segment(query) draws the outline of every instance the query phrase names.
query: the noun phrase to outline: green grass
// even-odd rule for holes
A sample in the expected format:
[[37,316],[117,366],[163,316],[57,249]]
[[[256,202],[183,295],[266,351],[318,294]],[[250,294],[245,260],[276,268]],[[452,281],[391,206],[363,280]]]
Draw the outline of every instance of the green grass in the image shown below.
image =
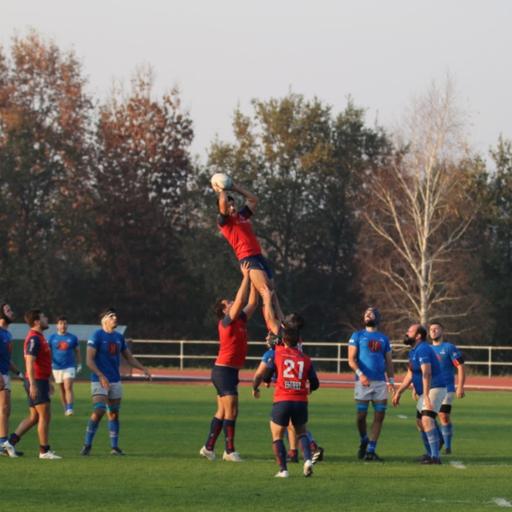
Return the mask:
[[[209,386],[126,384],[122,409],[120,446],[129,454],[122,459],[109,456],[106,422],[101,425],[90,457],[79,457],[86,421],[91,409],[87,384],[77,384],[76,416],[64,417],[56,399],[53,405],[54,417],[50,436],[53,449],[65,458],[61,461],[41,461],[37,459],[36,431],[29,432],[18,446],[26,455],[18,459],[0,458],[0,510],[39,511],[149,511],[216,510],[229,511],[294,510],[356,511],[429,510],[442,505],[446,510],[494,510],[499,508],[492,499],[503,498],[512,502],[512,452],[510,443],[512,394],[470,392],[465,399],[456,402],[453,416],[455,424],[454,455],[444,458],[444,466],[426,467],[414,463],[412,459],[422,453],[422,446],[414,425],[414,403],[405,395],[400,408],[389,410],[377,452],[386,460],[384,464],[365,464],[355,458],[358,440],[355,428],[355,411],[350,390],[322,389],[313,395],[310,405],[310,429],[326,451],[326,460],[316,466],[313,478],[305,479],[301,473],[302,465],[290,465],[290,478],[286,480],[272,478],[277,469],[272,455],[268,424],[272,391],[265,390],[260,401],[252,400],[247,387],[242,387],[240,413],[237,428],[237,448],[245,459],[244,463],[210,462],[197,456],[204,441],[214,409],[214,390]],[[15,382],[11,430],[27,411],[20,385]],[[457,469],[449,464],[449,460],[463,461],[467,469]],[[219,455],[222,451],[222,434],[216,449]]]

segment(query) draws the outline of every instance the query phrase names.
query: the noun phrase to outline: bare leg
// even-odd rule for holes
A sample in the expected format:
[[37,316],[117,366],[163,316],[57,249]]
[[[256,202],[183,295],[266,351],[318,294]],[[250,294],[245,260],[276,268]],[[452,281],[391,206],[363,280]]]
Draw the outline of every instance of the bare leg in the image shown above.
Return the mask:
[[51,418],[51,412],[50,403],[46,402],[35,406],[38,416],[38,434],[39,442],[40,446],[46,446],[50,443],[48,441],[49,435],[49,426]]
[[[0,393],[0,438],[7,437],[8,435],[8,425],[11,409],[11,400],[10,391],[3,389]],[[0,380],[2,377],[0,374]]]

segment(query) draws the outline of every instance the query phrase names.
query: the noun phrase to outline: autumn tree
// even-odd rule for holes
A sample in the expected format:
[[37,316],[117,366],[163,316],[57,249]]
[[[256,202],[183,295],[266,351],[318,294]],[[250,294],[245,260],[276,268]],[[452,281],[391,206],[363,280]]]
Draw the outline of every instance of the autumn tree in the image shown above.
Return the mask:
[[152,81],[150,71],[141,71],[135,76],[128,96],[115,89],[108,102],[100,108],[98,128],[98,163],[94,174],[96,237],[96,261],[101,277],[97,282],[97,294],[103,301],[117,305],[126,321],[130,322],[132,335],[159,335],[176,336],[183,335],[195,320],[187,314],[187,300],[193,284],[185,272],[181,238],[186,233],[187,183],[190,177],[192,166],[189,153],[189,146],[193,136],[191,120],[187,113],[182,111],[177,91],[172,91],[158,99],[152,98]]
[[2,195],[0,233],[2,248],[0,263],[2,289],[9,294],[13,303],[28,307],[35,304],[44,304],[47,309],[58,310],[77,296],[79,284],[86,280],[76,276],[76,268],[86,266],[86,239],[84,234],[87,229],[88,187],[90,180],[91,100],[85,92],[85,83],[80,64],[72,52],[63,52],[54,44],[31,32],[25,38],[13,38],[9,57],[0,52],[0,186]]

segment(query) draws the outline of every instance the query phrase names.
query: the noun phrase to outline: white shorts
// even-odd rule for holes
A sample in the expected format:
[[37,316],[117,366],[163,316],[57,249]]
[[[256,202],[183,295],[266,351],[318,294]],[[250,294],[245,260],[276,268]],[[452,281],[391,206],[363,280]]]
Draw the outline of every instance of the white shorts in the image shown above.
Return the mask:
[[105,389],[99,382],[91,382],[91,392],[92,396],[98,396],[96,395],[104,396],[111,400],[120,399],[122,398],[123,391],[121,382],[111,383],[109,390]]
[[369,386],[363,386],[359,380],[355,382],[354,394],[355,400],[364,401],[380,401],[387,400],[388,397],[387,384],[385,381],[370,381]]
[[10,382],[10,376],[8,375],[0,374],[0,377],[3,378],[4,386],[3,390],[11,391]]
[[450,405],[452,404],[455,397],[455,392],[453,391],[449,391],[451,392],[447,392],[445,397],[442,402],[442,405]]
[[[429,397],[433,408],[433,412],[438,413],[440,409],[444,399],[446,395],[446,387],[441,388],[435,387],[437,388],[431,388],[429,393]],[[417,402],[417,411],[421,413],[422,410],[428,410],[424,407],[424,403],[423,395],[420,395]]]
[[75,379],[76,375],[76,371],[75,367],[69,367],[69,368],[58,370],[56,369],[52,370],[53,375],[55,382],[55,383],[59,384],[63,383],[64,380],[69,379]]

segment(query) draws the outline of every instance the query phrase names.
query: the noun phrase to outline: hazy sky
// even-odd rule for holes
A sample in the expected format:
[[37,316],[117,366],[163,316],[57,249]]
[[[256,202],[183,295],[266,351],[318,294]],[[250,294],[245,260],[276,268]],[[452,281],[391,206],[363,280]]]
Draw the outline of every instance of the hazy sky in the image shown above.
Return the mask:
[[477,150],[485,151],[497,141],[499,134],[512,139],[512,0],[255,0],[251,2],[242,0],[0,0],[0,44],[7,49],[14,34],[24,35],[30,27],[53,40],[64,50],[73,49],[81,60],[93,94],[102,99],[106,96],[114,79],[127,83],[138,64],[151,64],[155,72],[157,92],[179,85],[184,106],[190,111],[195,127],[194,151],[204,158],[207,147],[217,133],[221,139],[231,139],[231,117],[237,104],[247,113],[250,109],[250,100],[284,96],[291,90],[309,97],[316,96],[332,105],[337,112],[345,106],[347,96],[351,94],[357,105],[368,108],[368,122],[377,120],[386,127],[395,126],[413,96],[422,93],[433,80],[443,81],[448,72],[455,81],[461,106],[471,115],[470,139]]

